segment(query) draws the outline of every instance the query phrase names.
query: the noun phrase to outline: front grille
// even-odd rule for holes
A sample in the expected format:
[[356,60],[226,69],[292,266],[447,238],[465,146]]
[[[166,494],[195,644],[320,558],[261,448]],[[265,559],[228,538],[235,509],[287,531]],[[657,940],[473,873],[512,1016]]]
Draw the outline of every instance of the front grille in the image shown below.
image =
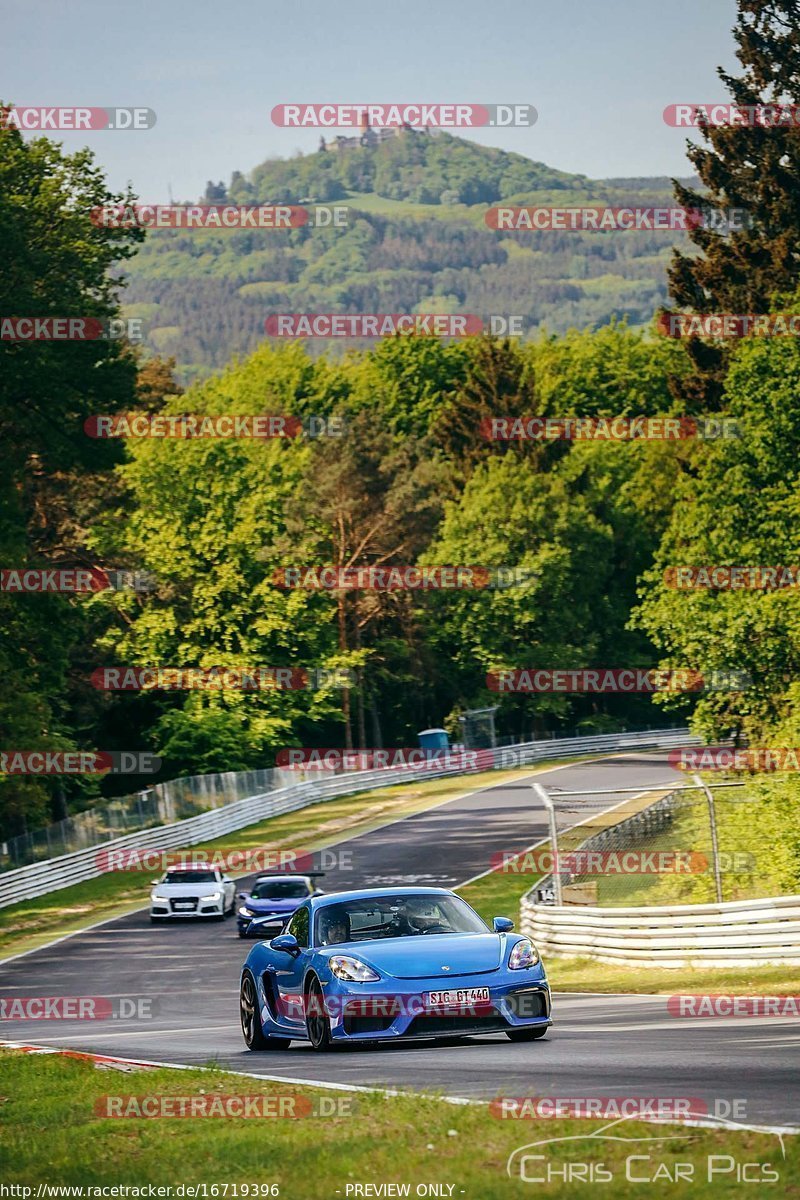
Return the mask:
[[393,1015],[358,1015],[345,1013],[343,1020],[344,1030],[347,1035],[377,1033],[386,1031],[391,1025],[394,1019]]
[[480,1015],[438,1014],[424,1014],[417,1017],[412,1021],[404,1036],[464,1034],[464,1035],[504,1031],[510,1027],[498,1010],[493,1007],[481,1011]]
[[181,912],[196,911],[198,902],[196,897],[171,897],[170,902],[171,910]]

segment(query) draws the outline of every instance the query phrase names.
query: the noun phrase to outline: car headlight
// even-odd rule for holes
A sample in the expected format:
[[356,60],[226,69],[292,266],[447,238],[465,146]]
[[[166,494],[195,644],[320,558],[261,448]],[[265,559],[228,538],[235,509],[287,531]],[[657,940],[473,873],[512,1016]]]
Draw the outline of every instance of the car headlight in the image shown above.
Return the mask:
[[214,902],[218,901],[221,897],[222,893],[216,891],[200,898],[202,902]]
[[253,910],[250,909],[245,906],[243,906],[238,909],[238,915],[245,917],[252,917],[254,914]]
[[539,963],[540,959],[540,955],[535,947],[529,939],[522,939],[514,945],[510,953],[508,965],[510,969],[522,969],[532,967]]
[[155,893],[151,897],[152,901],[167,902],[169,898],[168,896]]
[[379,980],[380,976],[368,965],[357,959],[346,956],[333,956],[329,961],[332,973],[339,979],[354,982],[370,982]]

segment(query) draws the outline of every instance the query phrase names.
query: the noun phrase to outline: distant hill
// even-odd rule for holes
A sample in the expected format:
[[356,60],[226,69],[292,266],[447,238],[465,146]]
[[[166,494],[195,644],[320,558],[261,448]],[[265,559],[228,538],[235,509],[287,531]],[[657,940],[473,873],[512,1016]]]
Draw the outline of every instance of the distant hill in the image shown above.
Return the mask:
[[350,207],[348,228],[280,231],[157,231],[127,268],[126,313],[143,317],[148,350],[176,356],[184,383],[221,367],[234,355],[249,353],[264,337],[264,319],[274,312],[459,312],[521,316],[529,337],[542,327],[554,332],[603,324],[613,317],[626,318],[634,326],[646,324],[666,295],[666,263],[680,236],[664,232],[579,233],[575,232],[499,233],[485,226],[485,208],[500,201],[538,205],[623,204],[666,205],[673,201],[668,178],[596,180],[556,170],[518,155],[446,135],[407,131],[373,146],[323,150],[286,160],[267,160],[246,176],[236,171],[228,185],[209,183],[204,200],[238,203],[340,203]]

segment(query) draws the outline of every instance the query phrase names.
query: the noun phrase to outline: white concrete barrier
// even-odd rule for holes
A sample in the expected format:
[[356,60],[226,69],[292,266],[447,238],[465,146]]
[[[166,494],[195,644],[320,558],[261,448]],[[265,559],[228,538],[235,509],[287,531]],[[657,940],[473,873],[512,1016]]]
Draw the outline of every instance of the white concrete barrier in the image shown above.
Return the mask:
[[520,928],[542,952],[567,957],[585,957],[608,963],[665,968],[745,966],[800,964],[800,895],[709,904],[619,908],[576,906],[559,907],[534,903],[527,895],[521,901]]

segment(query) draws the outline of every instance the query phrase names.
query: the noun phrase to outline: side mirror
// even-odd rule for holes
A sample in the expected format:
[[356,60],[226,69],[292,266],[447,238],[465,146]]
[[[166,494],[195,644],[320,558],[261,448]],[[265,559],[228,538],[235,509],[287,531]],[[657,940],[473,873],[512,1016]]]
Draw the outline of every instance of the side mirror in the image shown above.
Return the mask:
[[514,925],[514,921],[506,917],[498,916],[493,918],[493,930],[497,933],[507,933],[513,931]]
[[321,895],[325,894],[324,890],[320,888],[316,888],[314,894],[317,895]]
[[296,938],[290,934],[281,934],[270,941],[270,947],[276,951],[289,954],[293,957],[297,957],[300,953],[300,948]]
[[249,898],[249,892],[240,892],[238,895],[238,900],[243,901]]
[[231,877],[225,876],[222,877],[222,882],[227,884],[228,883],[232,882],[230,878]]
[[151,879],[150,882],[151,886],[156,886],[159,882],[159,880],[155,879]]

